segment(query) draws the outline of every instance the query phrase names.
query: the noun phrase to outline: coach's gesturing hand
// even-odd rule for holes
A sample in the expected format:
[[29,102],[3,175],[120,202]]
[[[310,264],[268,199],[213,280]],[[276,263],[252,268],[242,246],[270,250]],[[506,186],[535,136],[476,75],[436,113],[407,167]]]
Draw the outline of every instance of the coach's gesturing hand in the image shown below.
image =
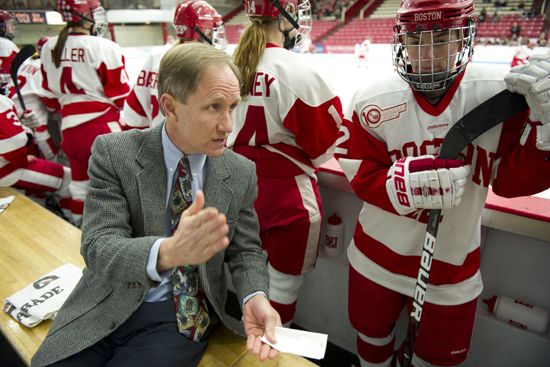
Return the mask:
[[192,205],[182,213],[177,230],[172,237],[167,238],[161,243],[157,261],[157,271],[161,272],[175,266],[184,265],[196,265],[205,262],[218,252],[226,248],[229,244],[229,239],[227,238],[228,228],[225,215],[219,213],[217,209],[213,208],[209,208],[203,209],[204,205],[204,194],[199,189]]

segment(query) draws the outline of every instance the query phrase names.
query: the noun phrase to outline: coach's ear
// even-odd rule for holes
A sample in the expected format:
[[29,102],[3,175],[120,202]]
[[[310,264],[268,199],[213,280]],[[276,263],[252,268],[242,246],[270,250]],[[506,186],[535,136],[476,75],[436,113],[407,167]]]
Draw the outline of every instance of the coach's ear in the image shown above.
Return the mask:
[[160,99],[160,103],[167,119],[174,121],[177,121],[178,117],[177,118],[176,108],[177,102],[175,98],[169,94],[163,94]]

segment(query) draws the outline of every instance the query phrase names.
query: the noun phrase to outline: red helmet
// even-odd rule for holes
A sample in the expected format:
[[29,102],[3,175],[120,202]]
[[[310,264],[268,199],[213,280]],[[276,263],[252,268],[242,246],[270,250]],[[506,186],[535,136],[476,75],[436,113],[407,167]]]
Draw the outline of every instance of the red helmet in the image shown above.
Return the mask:
[[[92,31],[93,25],[90,28],[91,32],[90,33],[101,37],[105,33],[108,24],[106,20],[105,11],[98,0],[57,0],[57,10],[61,15],[65,22],[78,22],[82,25],[84,20],[94,23],[96,27],[96,32]],[[82,14],[88,13],[87,17]]]
[[[415,90],[424,91],[444,90],[463,72],[473,53],[473,43],[475,34],[474,17],[474,5],[473,0],[404,0],[397,12],[396,21],[392,43],[392,49],[394,66],[401,77],[411,85]],[[434,57],[436,48],[446,47],[448,53],[438,58],[447,60],[447,70],[426,72],[425,67],[419,68],[419,64],[427,65]],[[443,46],[440,39],[436,43],[432,43],[434,33],[440,35],[447,31],[448,37]],[[419,51],[425,48],[431,48],[431,52],[427,53],[431,59],[422,59]],[[415,40],[414,47],[412,42],[407,43],[407,37]],[[413,70],[416,63],[418,70]],[[447,47],[451,44],[457,47]]]
[[397,11],[396,22],[400,32],[404,33],[459,28],[468,26],[468,24],[473,17],[474,8],[474,4],[473,0],[404,0],[399,10]]
[[191,39],[201,42],[205,41],[220,49],[225,49],[227,42],[225,36],[225,31],[222,25],[221,15],[209,4],[205,1],[184,1],[177,5],[174,17],[173,25],[175,29],[177,37],[181,39]]
[[40,38],[37,44],[36,51],[40,54],[42,48],[45,43],[51,38],[53,38],[50,36],[44,36]]
[[309,1],[310,0],[272,0],[257,0],[253,1],[244,1],[245,7],[245,12],[247,16],[265,16],[277,18],[286,17],[297,30],[297,37],[298,39],[297,46],[301,46],[307,37],[312,27],[311,7]]
[[8,12],[0,9],[0,37],[4,37],[12,40],[18,32],[17,22],[15,18]]

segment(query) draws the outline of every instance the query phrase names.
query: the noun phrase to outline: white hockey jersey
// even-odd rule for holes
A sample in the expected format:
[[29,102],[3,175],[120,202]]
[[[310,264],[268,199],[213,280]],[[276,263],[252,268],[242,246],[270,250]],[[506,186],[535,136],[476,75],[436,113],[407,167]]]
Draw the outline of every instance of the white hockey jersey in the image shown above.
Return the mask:
[[366,56],[368,53],[371,43],[372,42],[368,39],[365,39],[357,48],[356,53],[361,56]]
[[137,81],[129,95],[126,99],[124,105],[124,124],[131,128],[147,128],[163,123],[164,117],[160,111],[160,107],[158,99],[158,73],[161,60],[164,55],[173,45],[167,44],[158,50],[151,53],[147,58],[139,74]]
[[103,122],[119,121],[119,113],[130,90],[124,60],[120,46],[111,41],[104,38],[80,34],[69,34],[62,52],[61,65],[57,69],[54,63],[53,51],[58,37],[53,37],[46,42],[41,51],[41,62],[43,77],[43,89],[52,92],[58,100],[46,99],[49,108],[62,109],[62,130],[73,127],[92,120]]
[[[42,100],[46,96],[46,91],[42,87],[42,74],[40,70],[41,63],[39,58],[35,59],[29,58],[19,67],[17,79],[23,101],[27,110],[31,110],[37,114],[38,120],[41,126],[47,125],[48,111],[47,104]],[[24,112],[20,103],[18,96],[16,94],[10,97],[14,103],[20,116]],[[48,93],[47,96],[51,99],[55,99],[55,95],[52,93]]]
[[18,181],[21,175],[21,168],[26,168],[28,164],[27,157],[27,151],[26,146],[28,137],[23,127],[18,118],[14,104],[10,99],[0,94],[0,187],[7,187],[12,185]]
[[10,75],[10,67],[13,60],[16,55],[19,51],[18,47],[11,41],[0,36],[0,66]]
[[[437,106],[429,105],[420,93],[415,92],[396,74],[368,85],[357,92],[350,103],[340,132],[341,138],[335,153],[340,164],[358,197],[364,201],[352,243],[348,249],[350,264],[364,276],[383,286],[412,297],[418,273],[429,210],[418,210],[406,216],[398,215],[391,203],[386,190],[387,173],[393,162],[405,156],[417,156],[439,153],[443,139],[453,124],[478,105],[505,88],[504,74],[490,67],[471,64],[455,82]],[[457,305],[474,299],[483,291],[480,270],[480,238],[481,216],[490,183],[496,194],[508,197],[534,194],[550,187],[550,162],[546,161],[545,153],[536,149],[533,144],[520,145],[520,136],[528,115],[523,112],[490,130],[472,142],[462,153],[466,163],[471,165],[469,181],[459,206],[442,212],[426,297],[427,302],[443,305]]]
[[321,65],[313,64],[314,60],[274,45],[268,43],[257,69],[255,79],[250,92],[235,109],[233,131],[228,137],[227,146],[231,148],[238,145],[261,146],[292,161],[304,172],[313,177],[318,167],[333,157],[338,131],[341,124],[342,109],[339,97],[335,94],[331,78],[327,70]]

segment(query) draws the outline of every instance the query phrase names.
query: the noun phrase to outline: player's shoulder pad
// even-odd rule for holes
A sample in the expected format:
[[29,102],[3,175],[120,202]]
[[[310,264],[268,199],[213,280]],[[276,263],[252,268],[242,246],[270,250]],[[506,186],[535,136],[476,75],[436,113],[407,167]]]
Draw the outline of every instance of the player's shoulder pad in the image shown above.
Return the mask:
[[282,48],[267,48],[264,53],[257,69],[258,72],[263,72],[276,78],[276,84],[280,85],[281,94],[293,94],[304,102],[311,105],[317,105],[335,97],[334,84],[329,71],[323,64],[311,57],[286,50]]
[[390,74],[386,73],[369,78],[367,82],[359,86],[352,99],[354,103],[371,99],[372,98],[387,95],[392,95],[396,97],[400,93],[408,93],[412,91],[408,83],[401,78],[396,72]]

